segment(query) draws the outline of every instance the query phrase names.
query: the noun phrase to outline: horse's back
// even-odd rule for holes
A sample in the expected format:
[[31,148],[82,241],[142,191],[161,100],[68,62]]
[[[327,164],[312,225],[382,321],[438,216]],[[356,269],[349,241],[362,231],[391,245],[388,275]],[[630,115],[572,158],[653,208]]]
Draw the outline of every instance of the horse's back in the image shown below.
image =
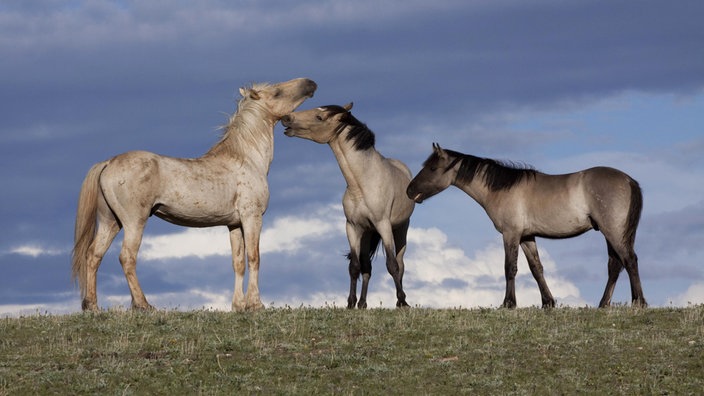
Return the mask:
[[631,186],[638,186],[638,184],[634,179],[624,172],[611,167],[600,166],[587,169],[581,172],[584,188],[591,192],[601,195],[610,196],[614,194],[618,194],[625,195],[627,199],[631,193]]

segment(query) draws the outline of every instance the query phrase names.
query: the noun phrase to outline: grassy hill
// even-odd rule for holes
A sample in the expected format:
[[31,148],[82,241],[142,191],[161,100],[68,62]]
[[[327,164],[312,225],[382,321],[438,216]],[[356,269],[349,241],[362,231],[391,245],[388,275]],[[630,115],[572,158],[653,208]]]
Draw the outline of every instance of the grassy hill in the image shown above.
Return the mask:
[[350,311],[337,308],[282,308],[242,314],[210,311],[137,313],[118,311],[60,316],[36,316],[0,319],[0,395],[31,394],[456,394],[700,394],[704,388],[704,305],[685,308],[634,309],[626,307],[603,309],[449,309],[445,310],[423,309]]

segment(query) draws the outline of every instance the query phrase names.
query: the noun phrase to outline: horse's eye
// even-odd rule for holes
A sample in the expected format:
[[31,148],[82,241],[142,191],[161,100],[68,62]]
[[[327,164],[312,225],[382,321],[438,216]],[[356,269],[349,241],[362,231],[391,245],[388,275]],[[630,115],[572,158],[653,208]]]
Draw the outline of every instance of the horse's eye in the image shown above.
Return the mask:
[[322,116],[318,115],[317,114],[316,119],[319,121],[323,121],[323,120]]

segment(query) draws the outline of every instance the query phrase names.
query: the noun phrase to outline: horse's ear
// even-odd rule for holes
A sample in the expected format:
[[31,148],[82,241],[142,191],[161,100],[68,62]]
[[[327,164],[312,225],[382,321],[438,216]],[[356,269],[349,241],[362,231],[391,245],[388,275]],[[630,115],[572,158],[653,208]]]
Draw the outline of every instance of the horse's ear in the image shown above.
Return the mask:
[[243,98],[247,96],[254,100],[258,100],[260,99],[260,95],[256,90],[250,89],[246,89],[242,87],[238,89],[240,94]]
[[352,108],[353,106],[353,102],[349,102],[349,103],[343,106],[344,109],[349,112]]
[[433,143],[433,149],[435,154],[440,158],[446,158],[447,155],[444,150],[440,147],[438,143]]

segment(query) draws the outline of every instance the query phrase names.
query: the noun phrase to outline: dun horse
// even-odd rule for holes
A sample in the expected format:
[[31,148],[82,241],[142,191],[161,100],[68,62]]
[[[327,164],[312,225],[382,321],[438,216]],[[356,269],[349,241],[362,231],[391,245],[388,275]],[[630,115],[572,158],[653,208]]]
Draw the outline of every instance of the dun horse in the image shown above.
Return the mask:
[[[346,217],[346,231],[350,247],[349,259],[350,289],[347,308],[367,308],[366,299],[369,279],[371,275],[371,262],[381,237],[385,252],[387,269],[395,283],[398,307],[408,306],[402,286],[404,267],[403,257],[406,249],[406,237],[414,204],[404,193],[412,175],[408,167],[400,161],[382,156],[375,148],[375,134],[351,114],[352,102],[343,107],[333,105],[292,113],[282,118],[282,124],[286,127],[285,134],[329,145],[334,153],[347,184],[343,199],[343,206]],[[357,303],[356,288],[360,272],[362,276],[362,286],[360,298]]]
[[[232,310],[257,309],[263,307],[258,291],[259,243],[263,215],[267,207],[269,196],[267,176],[273,155],[273,127],[282,116],[291,112],[314,93],[316,85],[313,81],[303,78],[276,84],[259,83],[240,90],[241,98],[236,112],[231,118],[220,141],[201,157],[194,159],[173,158],[142,151],[127,152],[93,166],[84,180],[79,197],[72,264],[73,277],[79,281],[83,310],[97,310],[96,275],[103,256],[120,229],[124,227],[124,238],[119,258],[130,289],[133,309],[150,309],[136,276],[136,258],[147,219],[153,215],[175,224],[192,227],[227,226],[229,230],[235,279]],[[244,292],[245,254],[249,268],[249,277],[246,298]]]
[[418,203],[442,191],[451,185],[457,186],[482,206],[504,239],[506,291],[503,307],[516,307],[515,282],[519,244],[524,251],[531,271],[539,286],[543,307],[554,307],[555,301],[543,277],[543,268],[539,258],[535,237],[567,238],[579,235],[591,229],[600,230],[606,239],[608,254],[608,280],[599,307],[609,306],[619,273],[625,267],[630,279],[632,303],[636,306],[646,306],[639,276],[637,257],[633,247],[642,207],[642,193],[637,182],[621,171],[606,167],[597,167],[570,174],[558,175],[547,175],[531,169],[520,169],[492,160],[443,149],[434,143],[432,153],[425,162],[422,169],[409,185],[407,191],[408,196]]

